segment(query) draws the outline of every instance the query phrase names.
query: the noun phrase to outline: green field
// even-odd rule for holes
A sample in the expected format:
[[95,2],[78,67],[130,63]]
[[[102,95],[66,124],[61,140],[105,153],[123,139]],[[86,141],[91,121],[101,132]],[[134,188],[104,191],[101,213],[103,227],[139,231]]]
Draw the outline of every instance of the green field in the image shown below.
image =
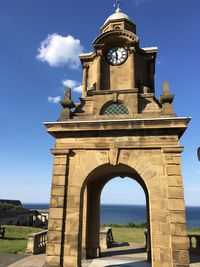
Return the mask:
[[[27,244],[27,236],[28,234],[43,231],[44,229],[28,227],[18,226],[4,226],[6,227],[5,238],[3,239],[0,238],[0,251],[5,252],[14,253],[25,252]],[[144,243],[144,232],[145,228],[143,227],[131,227],[123,225],[124,226],[116,225],[112,225],[112,229],[114,240],[117,242],[141,243]],[[195,228],[188,231],[189,234],[200,234],[200,228]],[[104,228],[104,226],[101,227]]]
[[[145,229],[144,227],[130,227],[123,225],[124,226],[116,225],[112,225],[112,230],[114,241],[119,242],[139,243],[144,243],[145,241],[144,233]],[[188,234],[200,234],[200,228],[194,228],[188,230]],[[102,228],[104,228],[103,226]]]
[[4,240],[0,238],[0,251],[3,252],[14,253],[25,252],[27,244],[27,235],[31,233],[34,233],[39,232],[44,230],[44,229],[28,227],[20,226],[11,226],[5,225],[7,226],[3,226],[6,228]]
[[139,243],[143,243],[145,242],[144,235],[144,228],[126,227],[112,227],[112,234],[113,232],[114,241],[118,242],[122,242]]

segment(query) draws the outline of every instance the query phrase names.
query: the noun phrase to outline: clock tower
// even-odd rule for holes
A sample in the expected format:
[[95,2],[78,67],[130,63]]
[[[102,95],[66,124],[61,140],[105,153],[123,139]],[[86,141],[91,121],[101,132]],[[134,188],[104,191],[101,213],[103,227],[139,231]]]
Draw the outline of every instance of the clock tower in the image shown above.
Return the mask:
[[[154,101],[154,81],[155,63],[157,47],[140,48],[139,39],[136,34],[136,25],[131,19],[118,8],[114,14],[109,16],[101,28],[101,33],[93,42],[94,51],[90,53],[80,55],[83,68],[83,80],[82,105],[76,109],[75,116],[77,117],[79,112],[88,116],[92,115],[96,118],[106,118],[105,116],[110,115],[130,118],[143,116],[151,111],[160,113],[161,110],[159,104]],[[173,114],[172,107],[169,113]]]
[[46,255],[46,266],[81,267],[82,256],[88,259],[101,257],[101,248],[99,235],[100,223],[100,197],[102,189],[108,181],[117,176],[123,177],[127,176],[137,181],[143,189],[146,196],[147,218],[148,230],[147,259],[151,262],[153,267],[165,266],[170,267],[176,266],[189,267],[188,241],[186,224],[180,154],[183,150],[179,142],[180,138],[186,129],[190,118],[176,116],[172,104],[174,96],[170,91],[168,81],[164,82],[163,91],[159,99],[155,98],[154,76],[157,47],[140,47],[139,39],[136,33],[136,25],[130,17],[121,11],[118,6],[114,14],[108,17],[101,28],[101,34],[93,41],[93,52],[80,55],[83,71],[82,96],[79,103],[75,104],[71,98],[71,89],[67,87],[64,99],[60,102],[63,107],[60,117],[57,122],[46,122],[45,125],[48,133],[55,137],[55,146],[51,151],[54,156],[54,162],[49,216],[47,250]]

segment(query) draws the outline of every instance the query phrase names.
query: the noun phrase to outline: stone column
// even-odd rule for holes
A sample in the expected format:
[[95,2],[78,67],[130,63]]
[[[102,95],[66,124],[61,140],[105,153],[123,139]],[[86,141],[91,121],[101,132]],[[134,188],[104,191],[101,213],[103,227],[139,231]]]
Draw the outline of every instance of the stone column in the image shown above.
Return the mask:
[[100,219],[100,195],[102,186],[97,182],[93,182],[93,183],[88,184],[88,197],[87,204],[88,202],[87,209],[87,214],[86,243],[86,257],[87,259],[98,258],[100,255],[99,239]]
[[129,53],[130,55],[130,76],[131,74],[130,79],[130,85],[131,89],[135,88],[135,56],[134,51],[135,53],[135,49],[134,47],[130,47]]
[[47,242],[46,257],[45,266],[54,266],[58,267],[62,266],[63,248],[63,243],[65,220],[67,188],[68,170],[68,150],[62,149],[61,150],[57,149],[52,149],[52,153],[54,156],[54,162],[52,182],[51,194],[49,214],[48,229]]
[[83,68],[83,75],[82,90],[82,97],[86,97],[87,91],[87,84],[88,74],[88,70],[89,66],[88,65],[84,65]]
[[63,262],[63,266],[68,267],[76,267],[80,266],[81,262],[82,250],[81,252],[82,235],[80,221],[81,221],[80,216],[80,208],[81,202],[80,204],[81,185],[79,186],[72,185],[68,185],[67,207],[67,213],[65,227],[64,255]]
[[183,186],[181,170],[181,164],[180,153],[184,150],[180,147],[175,148],[168,148],[164,149],[166,164],[166,170],[168,177],[168,206],[170,214],[169,218],[170,222],[171,241],[172,253],[173,266],[189,267],[189,242],[187,234],[186,217],[185,212],[185,208]]
[[[148,253],[148,259],[152,261],[152,266],[157,267],[164,266],[168,267],[172,267],[171,242],[170,231],[169,212],[168,207],[167,184],[167,177],[165,174],[165,163],[161,151],[157,150],[151,152],[151,157],[150,161],[151,163],[151,167],[147,168],[142,177],[146,180],[147,186],[149,193],[149,200],[150,230],[149,228],[150,236],[150,250]],[[145,178],[145,174],[148,176]]]
[[87,186],[84,191],[83,202],[83,212],[82,227],[82,258],[85,259],[86,259],[86,232],[87,216]]
[[102,53],[101,51],[97,51],[97,76],[96,89],[98,92],[101,88],[101,59]]

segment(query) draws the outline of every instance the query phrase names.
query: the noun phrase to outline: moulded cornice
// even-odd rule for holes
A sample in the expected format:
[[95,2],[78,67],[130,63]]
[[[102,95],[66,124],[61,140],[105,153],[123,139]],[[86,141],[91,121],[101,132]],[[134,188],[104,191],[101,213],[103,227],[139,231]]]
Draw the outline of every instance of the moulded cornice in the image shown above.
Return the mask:
[[107,38],[108,38],[112,36],[120,36],[125,38],[132,42],[137,42],[135,43],[139,42],[139,40],[138,36],[131,32],[127,30],[111,30],[109,31],[104,33],[98,36],[93,42],[93,44],[94,46],[102,42],[103,43],[104,43],[104,39]]
[[191,118],[189,117],[172,117],[168,118],[150,118],[142,119],[144,118],[138,119],[113,119],[91,120],[71,120],[60,122],[45,122],[44,124],[48,133],[55,137],[56,137],[62,133],[66,133],[79,132],[81,137],[81,132],[111,131],[110,130],[114,131],[118,130],[117,131],[119,135],[119,131],[135,131],[133,132],[140,131],[153,131],[155,135],[155,131],[159,131],[163,130],[172,132],[180,138],[186,129],[189,122]]

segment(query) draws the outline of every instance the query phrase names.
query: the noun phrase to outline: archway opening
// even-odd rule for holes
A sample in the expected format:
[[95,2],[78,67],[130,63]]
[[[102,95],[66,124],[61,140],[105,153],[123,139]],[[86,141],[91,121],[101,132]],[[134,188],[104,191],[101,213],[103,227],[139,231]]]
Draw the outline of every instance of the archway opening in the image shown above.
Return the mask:
[[101,195],[100,222],[100,257],[111,257],[119,255],[123,258],[123,255],[130,260],[139,259],[144,261],[148,259],[147,252],[147,230],[149,221],[148,218],[148,211],[146,203],[146,195],[141,185],[132,178],[128,177],[120,178],[122,177],[114,177],[105,184],[102,190]]
[[[143,227],[147,226],[148,232],[146,245],[147,249],[146,258],[142,259],[144,261],[151,260],[150,241],[150,234],[149,203],[149,199],[148,190],[143,180],[140,176],[135,170],[130,167],[123,164],[116,165],[106,164],[97,168],[90,173],[86,179],[83,187],[81,196],[83,205],[81,208],[82,212],[81,220],[80,224],[81,228],[79,238],[81,238],[80,244],[82,244],[82,259],[94,259],[106,256],[102,248],[100,232],[101,227],[100,220],[100,203],[101,195],[104,185],[107,189],[106,184],[116,180],[113,178],[121,177],[117,179],[121,179],[122,183],[127,184],[124,182],[127,178],[129,184],[131,181],[133,185],[137,182],[141,189],[135,191],[143,190],[143,203],[145,198],[146,209],[146,213],[143,208],[144,215],[148,224]],[[144,241],[141,248],[142,248],[144,253]],[[133,249],[129,253],[133,254]],[[138,223],[141,221],[137,219]],[[139,204],[137,201],[135,204]],[[123,253],[127,255],[127,252]]]

